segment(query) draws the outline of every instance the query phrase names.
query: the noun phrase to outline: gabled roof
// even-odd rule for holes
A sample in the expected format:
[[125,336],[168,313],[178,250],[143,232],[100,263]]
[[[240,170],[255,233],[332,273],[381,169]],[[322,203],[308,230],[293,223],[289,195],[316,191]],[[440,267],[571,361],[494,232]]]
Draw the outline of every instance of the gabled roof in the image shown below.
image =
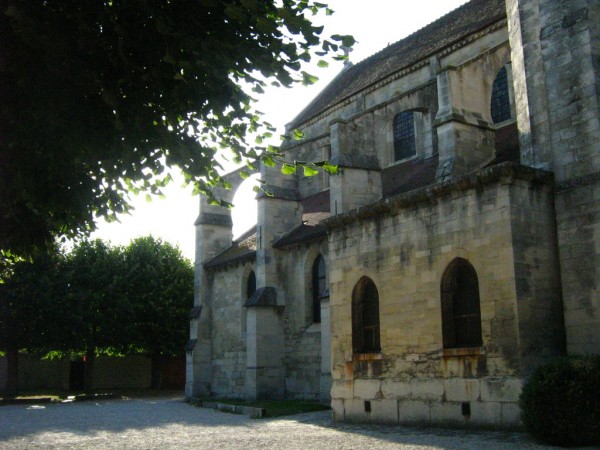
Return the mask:
[[323,112],[327,109],[391,75],[409,67],[438,53],[468,36],[484,29],[506,17],[505,0],[472,0],[432,23],[353,66],[345,67],[339,75],[302,111],[288,124],[289,128],[294,128]]

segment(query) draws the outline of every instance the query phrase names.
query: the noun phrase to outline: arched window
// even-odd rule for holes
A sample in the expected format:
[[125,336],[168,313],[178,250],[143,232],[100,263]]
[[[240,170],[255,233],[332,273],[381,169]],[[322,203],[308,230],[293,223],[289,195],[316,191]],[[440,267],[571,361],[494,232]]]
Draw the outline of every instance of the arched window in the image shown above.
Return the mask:
[[506,67],[502,67],[495,78],[492,88],[491,105],[491,113],[492,119],[495,124],[511,119],[511,113],[508,80],[508,76]]
[[467,261],[461,258],[456,258],[447,268],[442,278],[441,288],[443,344],[444,348],[478,347],[482,345],[480,302],[478,280],[476,272],[472,265]]
[[352,318],[353,350],[354,354],[379,352],[381,350],[380,341],[380,330],[379,307],[378,291],[373,281],[364,276],[357,284],[354,289],[352,299]]
[[312,271],[312,311],[313,323],[321,323],[321,307],[320,305],[322,296],[326,289],[326,267],[324,259],[322,255],[318,255],[313,264]]
[[394,118],[393,128],[394,142],[394,160],[397,161],[416,155],[415,125],[414,122],[414,113],[411,111],[405,111],[398,114]]
[[[245,306],[243,306],[246,302],[252,296],[256,290],[256,276],[254,271],[251,271],[248,275],[245,286],[245,297],[242,301],[241,312],[241,328],[242,338],[244,338],[246,333],[247,327],[247,310]],[[242,294],[243,296],[243,289]]]
[[255,272],[251,271],[248,277],[246,285],[246,300],[250,298],[254,293],[256,290],[256,279]]

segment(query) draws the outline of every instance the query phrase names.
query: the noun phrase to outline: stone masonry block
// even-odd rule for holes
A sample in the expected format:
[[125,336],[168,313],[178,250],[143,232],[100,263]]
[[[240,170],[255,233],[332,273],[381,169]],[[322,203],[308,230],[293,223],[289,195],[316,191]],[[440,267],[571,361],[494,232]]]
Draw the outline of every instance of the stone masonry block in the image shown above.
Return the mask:
[[353,381],[351,380],[343,381],[345,380],[334,380],[331,390],[331,395],[333,399],[337,399],[352,398],[353,396]]
[[367,400],[375,399],[381,397],[381,380],[373,379],[356,379],[354,382],[353,397],[355,398]]
[[483,379],[480,386],[481,392],[481,400],[484,402],[496,401],[507,402],[518,402],[519,396],[521,392],[523,384],[523,380],[517,379]]
[[411,395],[411,384],[407,381],[403,381],[390,379],[386,379],[382,381],[381,390],[383,397],[389,399],[408,399]]
[[462,406],[460,402],[446,402],[438,403],[436,402],[431,404],[431,424],[450,426],[463,426],[466,424],[466,420],[462,413]]
[[344,400],[338,399],[332,399],[331,401],[332,415],[334,421],[344,421],[345,419],[344,406]]
[[421,401],[399,401],[398,404],[399,424],[429,424],[430,420],[431,408],[429,403]]
[[397,400],[384,399],[380,400],[371,400],[371,407],[370,420],[377,423],[398,424],[398,404]]
[[498,427],[502,426],[502,404],[499,402],[470,402],[471,416],[467,419],[470,424],[477,425],[482,425]]
[[357,399],[345,399],[344,403],[345,421],[363,422],[368,421],[368,416],[365,410],[365,401]]
[[410,381],[412,395],[413,399],[441,401],[443,397],[445,388],[443,380],[431,379],[414,379]]
[[480,396],[480,380],[474,379],[453,378],[445,380],[444,384],[446,399],[447,401],[466,402],[477,401]]

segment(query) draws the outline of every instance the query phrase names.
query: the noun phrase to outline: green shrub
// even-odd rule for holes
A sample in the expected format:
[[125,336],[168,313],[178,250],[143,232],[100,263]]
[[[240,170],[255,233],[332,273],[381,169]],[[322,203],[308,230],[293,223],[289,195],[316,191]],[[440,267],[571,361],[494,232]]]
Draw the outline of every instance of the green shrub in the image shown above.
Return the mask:
[[587,357],[576,357],[562,358],[541,367],[536,370],[524,386],[520,399],[522,419],[526,429],[539,441],[549,444],[565,446],[575,446],[600,444],[600,356],[589,356]]

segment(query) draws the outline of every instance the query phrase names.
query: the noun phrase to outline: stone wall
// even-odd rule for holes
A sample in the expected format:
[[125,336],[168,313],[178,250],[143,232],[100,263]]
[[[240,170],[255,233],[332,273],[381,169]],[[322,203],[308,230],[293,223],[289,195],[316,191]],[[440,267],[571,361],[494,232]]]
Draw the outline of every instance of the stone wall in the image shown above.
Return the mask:
[[600,353],[600,214],[600,102],[600,67],[598,63],[600,51],[600,33],[598,23],[600,5],[595,0],[576,0],[565,2],[546,0],[507,0],[507,7],[513,62],[516,106],[522,153],[520,158],[524,164],[553,170],[557,181],[556,216],[561,264],[562,289],[567,337],[567,348],[570,353]]
[[[328,220],[331,269],[330,274],[332,333],[332,403],[336,418],[344,420],[365,420],[407,423],[484,424],[513,427],[519,422],[518,395],[529,357],[542,358],[556,354],[554,332],[561,332],[560,295],[546,296],[548,279],[557,271],[553,244],[556,240],[550,175],[504,164],[465,178],[402,195]],[[456,256],[468,260],[476,270],[479,281],[483,347],[468,349],[444,349],[442,343],[440,284],[445,268]],[[355,285],[363,275],[373,279],[379,293],[381,353],[358,355],[352,349],[351,297]],[[521,318],[522,304],[534,300],[541,306],[531,308],[530,313]],[[524,223],[531,218],[536,235],[523,233]],[[520,279],[528,273],[528,287],[521,286]],[[533,345],[520,347],[521,340],[530,340]],[[539,319],[547,321],[547,327],[539,327]]]
[[244,306],[246,290],[244,281],[248,277],[243,275],[250,270],[250,264],[225,268],[211,274],[210,282],[211,286],[212,309],[211,328],[212,362],[211,394],[218,397],[243,398],[245,394],[246,348],[246,310]]
[[312,265],[318,254],[322,253],[327,262],[327,253],[323,251],[320,244],[305,244],[288,248],[278,253],[278,266],[288,283],[283,287],[282,294],[285,299],[285,308],[283,312],[283,320],[285,340],[285,355],[284,362],[286,374],[285,379],[285,391],[288,398],[319,400],[320,394],[321,360],[321,327],[329,325],[325,323],[313,323],[311,282]]

